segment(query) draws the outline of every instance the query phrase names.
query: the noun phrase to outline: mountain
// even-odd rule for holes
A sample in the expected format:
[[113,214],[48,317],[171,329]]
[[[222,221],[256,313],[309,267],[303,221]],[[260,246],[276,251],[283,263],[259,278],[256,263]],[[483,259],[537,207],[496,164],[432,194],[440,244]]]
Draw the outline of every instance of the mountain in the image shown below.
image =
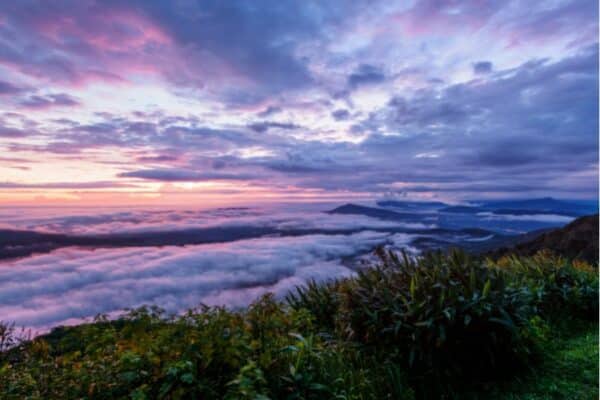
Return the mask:
[[346,204],[327,212],[333,214],[361,215],[395,223],[381,225],[325,228],[310,227],[304,228],[288,228],[272,226],[248,225],[193,228],[174,230],[122,233],[77,235],[11,230],[0,230],[0,259],[18,258],[52,251],[61,248],[74,246],[88,248],[178,246],[230,242],[238,240],[258,238],[274,235],[288,237],[307,235],[350,235],[366,230],[395,234],[400,233],[410,235],[408,244],[420,250],[446,249],[452,247],[459,247],[471,252],[503,254],[501,249],[518,246],[516,252],[531,254],[540,248],[549,248],[566,255],[589,259],[598,248],[597,217],[594,230],[593,221],[580,225],[579,219],[556,234],[547,230],[555,228],[546,224],[529,225],[520,232],[530,232],[525,235],[514,234],[523,222],[507,221],[505,229],[499,228],[499,221],[487,221],[472,214],[448,213],[441,217],[434,209],[405,212],[353,204]]
[[414,208],[418,209],[423,208],[442,208],[448,206],[446,203],[435,201],[409,201],[387,200],[380,200],[382,201],[377,201],[377,205],[381,207],[409,208]]
[[475,214],[483,212],[487,212],[499,215],[517,215],[550,214],[557,215],[575,217],[591,214],[598,211],[597,203],[589,201],[583,201],[571,200],[569,201],[559,200],[547,197],[545,198],[522,200],[508,200],[476,201],[470,202],[465,205],[451,206],[443,207],[439,211],[446,213]]
[[450,206],[443,208],[440,210],[441,212],[452,213],[471,214],[475,214],[480,212],[487,211],[486,209],[478,207],[470,206]]
[[515,213],[515,211],[528,211],[531,213],[549,213],[561,215],[582,216],[598,212],[598,203],[595,201],[560,200],[549,197],[544,198],[521,200],[498,200],[477,202],[479,207],[491,210],[495,210],[496,213]]
[[[71,247],[92,248],[142,247],[197,245],[228,242],[272,236],[291,237],[307,235],[351,235],[366,230],[394,234],[400,233],[410,235],[411,245],[423,250],[439,248],[460,247],[474,251],[483,248],[487,250],[494,244],[505,245],[510,237],[485,229],[468,226],[458,226],[450,228],[442,226],[430,226],[421,223],[426,219],[431,218],[435,214],[419,212],[400,212],[351,204],[347,204],[330,211],[329,214],[340,214],[361,215],[388,221],[403,222],[398,224],[390,224],[367,226],[319,228],[315,227],[299,228],[253,225],[203,227],[174,230],[77,235],[49,233],[32,231],[0,230],[0,260],[26,257],[35,254],[47,253],[60,248]],[[403,223],[412,223],[416,225],[407,225]]]
[[512,247],[505,247],[491,252],[492,256],[499,256],[511,253],[528,256],[534,254],[543,249],[549,249],[556,253],[569,258],[583,260],[593,264],[598,263],[599,242],[599,215],[593,215],[581,217],[562,228],[551,230],[540,234],[533,239],[530,239],[531,235],[527,234],[527,239],[521,241]]
[[338,207],[328,212],[330,214],[347,214],[360,215],[387,220],[391,220],[412,221],[421,218],[417,218],[414,213],[404,213],[383,209],[358,205],[349,203]]

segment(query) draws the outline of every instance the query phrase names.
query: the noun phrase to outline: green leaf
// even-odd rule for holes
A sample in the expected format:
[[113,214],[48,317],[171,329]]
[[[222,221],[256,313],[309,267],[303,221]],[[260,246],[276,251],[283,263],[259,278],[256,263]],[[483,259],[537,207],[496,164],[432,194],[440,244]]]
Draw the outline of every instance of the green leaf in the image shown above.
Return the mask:
[[184,373],[180,378],[181,381],[187,384],[189,384],[193,383],[194,379],[194,375],[191,373]]
[[491,281],[488,279],[485,284],[483,289],[482,296],[483,298],[487,297],[490,291],[491,287]]

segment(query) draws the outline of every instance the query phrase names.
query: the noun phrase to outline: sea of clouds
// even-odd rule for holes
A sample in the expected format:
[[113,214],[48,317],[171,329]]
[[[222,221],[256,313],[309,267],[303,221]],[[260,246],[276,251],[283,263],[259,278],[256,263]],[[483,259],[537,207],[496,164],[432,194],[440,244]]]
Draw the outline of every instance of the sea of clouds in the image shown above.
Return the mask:
[[[282,297],[291,289],[310,280],[325,281],[354,274],[377,245],[385,245],[417,252],[410,244],[415,235],[395,232],[399,229],[426,229],[439,227],[436,214],[424,214],[420,223],[382,220],[360,215],[331,214],[324,212],[333,208],[332,204],[286,205],[189,210],[181,209],[49,209],[33,208],[18,210],[0,209],[0,228],[31,230],[80,235],[93,235],[132,232],[166,232],[190,229],[232,226],[270,227],[279,230],[305,232],[300,236],[271,236],[213,244],[178,246],[112,248],[62,248],[49,253],[0,262],[0,321],[14,322],[35,332],[43,332],[54,326],[79,323],[98,314],[117,315],[125,309],[148,305],[156,305],[173,314],[203,304],[236,307],[245,306],[267,291]],[[446,218],[467,218],[455,227],[468,226],[495,227],[507,231],[518,228],[524,219],[537,225],[549,219],[555,223],[566,223],[572,218],[554,215],[536,216],[518,216],[483,213],[477,216],[448,214]],[[467,241],[485,241],[494,235],[477,238],[464,235],[455,238]]]
[[63,248],[50,253],[0,262],[0,320],[13,322],[37,332],[43,332],[54,326],[79,323],[98,314],[116,315],[124,309],[156,304],[170,313],[176,313],[203,304],[236,307],[247,305],[263,293],[272,292],[281,297],[291,289],[310,280],[323,281],[352,275],[360,265],[356,258],[369,254],[378,245],[385,244],[397,247],[408,247],[412,235],[378,232],[368,229],[408,225],[353,215],[332,215],[318,211],[282,212],[254,209],[222,209],[208,211],[162,210],[117,211],[95,214],[67,215],[14,217],[3,220],[12,228],[29,229],[82,234],[182,229],[221,225],[266,225],[284,228],[363,229],[357,233],[349,235],[329,234],[315,234],[292,237],[272,236],[217,244],[177,246],[89,249]]
[[431,228],[436,226],[432,223],[411,223],[395,221],[384,221],[360,215],[350,215],[332,214],[324,212],[335,206],[325,205],[319,207],[291,209],[282,209],[278,207],[255,207],[251,208],[239,207],[198,210],[176,209],[160,209],[106,210],[90,213],[89,209],[72,210],[50,209],[30,209],[19,212],[12,210],[4,212],[0,211],[0,228],[41,231],[45,232],[87,235],[136,232],[171,231],[199,228],[238,226],[272,227],[279,229],[325,229],[329,230],[344,229],[360,229],[397,227],[410,228]]

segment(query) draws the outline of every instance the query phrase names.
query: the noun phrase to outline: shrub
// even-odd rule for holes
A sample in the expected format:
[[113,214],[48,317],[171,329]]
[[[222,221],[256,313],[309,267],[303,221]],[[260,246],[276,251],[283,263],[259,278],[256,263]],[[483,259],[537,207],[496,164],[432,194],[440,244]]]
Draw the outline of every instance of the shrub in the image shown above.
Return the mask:
[[511,273],[513,287],[527,287],[533,295],[533,300],[538,312],[546,318],[561,318],[565,316],[575,316],[592,320],[598,320],[598,273],[597,269],[582,261],[576,261],[572,262],[564,258],[557,256],[546,250],[528,258],[512,256],[503,257],[492,265]]
[[302,287],[297,287],[295,290],[288,293],[285,299],[288,305],[295,310],[307,310],[311,315],[316,326],[325,331],[332,332],[334,328],[336,316],[340,305],[340,296],[339,292],[343,282],[337,281],[320,284],[312,280]]
[[349,339],[357,341],[402,362],[416,387],[432,396],[448,392],[463,382],[488,378],[518,361],[526,360],[529,355],[528,348],[520,333],[532,314],[528,292],[508,285],[506,273],[496,268],[491,268],[459,251],[447,257],[437,253],[414,261],[406,256],[399,258],[392,252],[380,253],[381,263],[374,268],[361,272],[343,293],[339,316],[339,331]]

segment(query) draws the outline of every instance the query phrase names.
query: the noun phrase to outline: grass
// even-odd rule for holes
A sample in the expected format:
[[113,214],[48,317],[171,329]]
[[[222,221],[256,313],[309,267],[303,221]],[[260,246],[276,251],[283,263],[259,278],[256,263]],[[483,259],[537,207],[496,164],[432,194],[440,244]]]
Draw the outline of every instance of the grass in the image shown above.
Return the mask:
[[594,323],[583,324],[572,321],[577,327],[561,328],[552,329],[552,333],[557,335],[550,340],[542,354],[542,361],[531,373],[506,385],[500,389],[496,388],[494,394],[489,394],[488,399],[497,400],[550,400],[554,399],[585,400],[593,400],[598,399],[600,395],[598,387],[599,366],[598,339],[598,324]]

